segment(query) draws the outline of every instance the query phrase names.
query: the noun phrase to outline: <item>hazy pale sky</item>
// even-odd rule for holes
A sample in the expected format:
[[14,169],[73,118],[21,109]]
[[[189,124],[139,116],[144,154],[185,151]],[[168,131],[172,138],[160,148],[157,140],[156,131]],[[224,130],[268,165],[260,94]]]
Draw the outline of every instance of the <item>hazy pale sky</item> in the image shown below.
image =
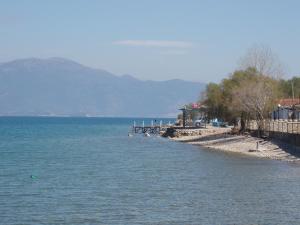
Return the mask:
[[279,57],[287,68],[287,77],[300,74],[300,38],[300,1],[294,0],[236,0],[218,1],[209,0],[205,1],[197,0],[125,0],[51,0],[47,1],[35,0],[0,0],[0,62],[19,58],[40,57],[44,58],[57,56],[72,59],[88,66],[104,69],[119,75],[130,74],[141,79],[163,80],[177,78],[196,81],[218,81],[226,76],[237,67],[239,58],[254,44],[262,44],[271,48]]

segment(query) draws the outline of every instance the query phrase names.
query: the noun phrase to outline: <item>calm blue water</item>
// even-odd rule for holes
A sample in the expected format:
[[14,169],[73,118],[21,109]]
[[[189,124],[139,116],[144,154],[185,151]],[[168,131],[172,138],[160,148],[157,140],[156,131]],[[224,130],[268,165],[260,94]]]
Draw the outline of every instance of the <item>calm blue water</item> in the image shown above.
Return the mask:
[[[128,129],[133,119],[85,118],[0,118],[0,223],[5,225],[14,224],[300,224],[300,166],[296,164],[251,158],[211,151],[157,137],[146,138],[141,136],[127,137]],[[29,177],[35,175],[34,179]]]

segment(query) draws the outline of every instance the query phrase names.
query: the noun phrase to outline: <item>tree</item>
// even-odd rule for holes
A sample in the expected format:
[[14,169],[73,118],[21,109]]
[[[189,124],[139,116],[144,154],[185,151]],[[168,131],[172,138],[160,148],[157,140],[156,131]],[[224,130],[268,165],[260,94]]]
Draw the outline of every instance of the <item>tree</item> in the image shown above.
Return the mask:
[[208,107],[208,113],[210,118],[214,118],[216,117],[236,124],[237,118],[241,116],[242,112],[238,111],[236,107],[232,104],[235,97],[233,94],[233,90],[235,90],[240,87],[240,83],[244,80],[248,80],[252,77],[257,74],[256,70],[252,68],[248,68],[247,70],[243,71],[242,70],[236,71],[228,78],[222,80],[220,84],[209,83],[211,84],[207,85],[204,104]]
[[286,98],[290,98],[294,97],[296,98],[300,98],[300,77],[293,77],[292,79],[286,80],[280,80],[280,88],[282,92],[284,97]]
[[235,123],[239,118],[241,122],[241,132],[244,131],[247,120],[252,119],[256,121],[259,129],[262,129],[262,122],[268,117],[280,95],[280,92],[278,87],[279,82],[275,79],[271,77],[263,75],[254,68],[247,68],[249,69],[235,71],[229,78],[225,79],[219,84],[210,83],[206,88],[205,103],[208,108],[208,113],[210,118],[214,117],[221,118],[229,122]]
[[223,94],[220,85],[213,83],[209,83],[206,87],[205,96],[205,100],[204,102],[205,104],[208,108],[208,114],[209,118],[221,118],[224,116],[225,106],[223,100]]
[[279,95],[278,83],[276,80],[266,76],[261,75],[257,75],[252,77],[251,79],[246,79],[241,82],[239,87],[233,91],[234,100],[233,103],[237,110],[248,113],[252,119],[253,118],[256,121],[258,129],[258,135],[260,135],[260,132],[263,128],[263,123],[265,119],[269,117],[269,115],[273,108]]
[[248,49],[247,53],[240,59],[240,65],[242,70],[245,70],[249,68],[255,68],[256,70],[259,74],[275,78],[277,79],[283,77],[284,73],[283,65],[278,57],[270,48],[263,45],[254,45],[252,48]]
[[224,92],[227,97],[227,103],[229,107],[229,111],[231,116],[231,121],[235,121],[236,126],[239,120],[240,122],[240,132],[244,132],[246,128],[246,124],[249,119],[250,114],[237,105],[235,99],[237,96],[235,95],[235,91],[241,88],[244,83],[246,83],[251,80],[258,75],[258,73],[255,68],[248,68],[245,70],[240,70],[236,71],[231,75],[229,79],[224,79],[222,83],[222,84],[224,88]]

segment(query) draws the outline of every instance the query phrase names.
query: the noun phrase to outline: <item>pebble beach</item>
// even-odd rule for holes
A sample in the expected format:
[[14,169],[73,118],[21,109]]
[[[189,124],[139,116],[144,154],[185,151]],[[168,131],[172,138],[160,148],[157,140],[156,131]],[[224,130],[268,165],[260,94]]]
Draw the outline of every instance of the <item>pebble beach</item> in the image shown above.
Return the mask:
[[209,126],[207,128],[199,130],[199,133],[194,130],[181,131],[182,135],[178,135],[170,139],[177,141],[200,146],[212,150],[217,150],[232,153],[244,154],[245,155],[263,158],[293,162],[300,162],[300,156],[296,153],[297,148],[299,153],[299,147],[289,145],[285,143],[275,140],[267,140],[260,138],[253,137],[249,135],[230,135],[231,128],[221,128]]

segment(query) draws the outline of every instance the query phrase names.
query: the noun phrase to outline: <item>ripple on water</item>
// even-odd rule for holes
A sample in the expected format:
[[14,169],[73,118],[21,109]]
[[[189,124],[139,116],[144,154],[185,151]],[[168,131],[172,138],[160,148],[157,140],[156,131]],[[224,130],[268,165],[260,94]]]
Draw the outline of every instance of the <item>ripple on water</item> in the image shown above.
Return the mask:
[[[203,150],[196,147],[155,137],[145,138],[141,136],[127,137],[128,128],[131,123],[129,119],[42,118],[26,118],[10,119],[0,118],[0,192],[0,221],[4,224],[172,224],[299,224],[300,192],[300,166],[290,163],[258,159]],[[31,174],[36,179],[30,179]]]

